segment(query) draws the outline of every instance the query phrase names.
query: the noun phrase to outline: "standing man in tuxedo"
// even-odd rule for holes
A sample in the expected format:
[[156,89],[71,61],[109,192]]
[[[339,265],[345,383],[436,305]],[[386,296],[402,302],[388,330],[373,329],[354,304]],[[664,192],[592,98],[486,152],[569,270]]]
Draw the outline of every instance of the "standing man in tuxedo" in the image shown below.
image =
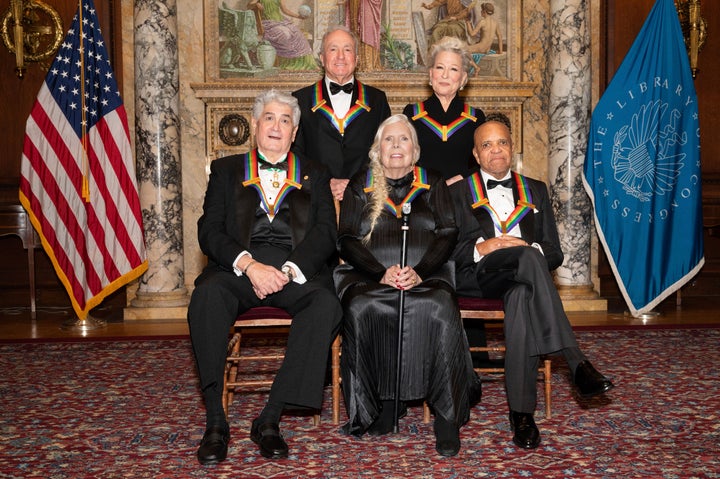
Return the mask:
[[325,71],[324,78],[293,93],[298,100],[302,113],[300,127],[294,143],[293,151],[318,160],[329,168],[331,177],[330,184],[333,197],[341,201],[350,177],[368,163],[368,152],[380,123],[392,114],[385,93],[380,90],[360,82],[354,76],[357,64],[358,48],[357,38],[347,27],[339,25],[330,28],[322,38],[320,60]]
[[503,299],[505,310],[504,331],[506,344],[505,380],[514,444],[530,450],[540,444],[540,434],[533,417],[536,404],[536,384],[539,356],[559,352],[565,357],[572,374],[572,381],[582,397],[590,397],[608,392],[614,385],[595,369],[580,350],[550,273],[562,263],[563,257],[546,184],[511,171],[512,141],[508,123],[490,119],[475,130],[473,154],[480,168],[465,179],[450,186],[460,233],[453,259],[456,265],[456,288],[459,295]]
[[213,160],[201,218],[198,222],[199,245],[208,258],[208,264],[196,281],[188,312],[190,332],[206,408],[206,429],[197,453],[200,464],[215,464],[226,458],[230,434],[222,403],[223,374],[230,328],[239,314],[255,306],[272,306],[285,309],[293,318],[284,359],[273,383],[266,406],[252,424],[250,436],[265,458],[286,458],[289,449],[278,429],[281,415],[286,406],[320,409],[329,349],[338,331],[342,313],[333,285],[328,260],[335,251],[336,231],[335,210],[329,187],[329,175],[323,166],[289,152],[300,118],[300,111],[295,98],[288,94],[270,90],[258,96],[253,107],[251,126],[258,147],[246,153]]

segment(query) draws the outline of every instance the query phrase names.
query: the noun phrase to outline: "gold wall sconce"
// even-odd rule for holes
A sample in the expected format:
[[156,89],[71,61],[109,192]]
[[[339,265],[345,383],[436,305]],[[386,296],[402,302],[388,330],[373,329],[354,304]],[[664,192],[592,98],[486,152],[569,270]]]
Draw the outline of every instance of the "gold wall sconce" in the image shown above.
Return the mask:
[[16,75],[22,79],[26,70],[25,62],[42,62],[53,56],[61,44],[64,32],[60,16],[53,8],[39,0],[10,0],[10,6],[2,15],[0,31],[3,42],[10,52],[15,54],[16,60]]
[[675,7],[676,7],[689,57],[691,70],[694,79],[698,71],[698,54],[702,48],[705,42],[707,34],[707,24],[705,20],[701,15],[701,4],[700,0],[675,0]]

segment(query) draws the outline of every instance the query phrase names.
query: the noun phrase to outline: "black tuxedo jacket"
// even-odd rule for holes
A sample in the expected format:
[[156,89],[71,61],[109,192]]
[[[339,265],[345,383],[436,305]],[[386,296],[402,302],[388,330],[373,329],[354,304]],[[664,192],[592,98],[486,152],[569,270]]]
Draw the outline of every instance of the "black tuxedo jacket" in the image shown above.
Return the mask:
[[[292,93],[298,99],[301,112],[301,120],[292,150],[303,156],[319,161],[328,167],[332,178],[349,178],[369,162],[368,153],[378,127],[391,113],[386,94],[379,89],[363,84],[366,91],[365,105],[369,109],[362,109],[359,115],[350,122],[343,136],[322,111],[316,109],[315,89],[317,84],[313,84]],[[323,78],[320,82],[322,94],[327,106],[332,109],[330,98]],[[357,103],[360,82],[356,79],[352,96],[351,107]]]
[[[456,265],[456,281],[458,290],[472,289],[477,285],[476,272],[476,264],[473,258],[476,241],[481,237],[488,239],[495,236],[494,225],[489,213],[483,208],[472,209],[473,200],[467,178],[450,186],[459,232],[458,242],[452,257]],[[528,177],[524,177],[528,183],[532,197],[532,202],[535,206],[535,212],[528,213],[520,222],[521,237],[529,244],[537,243],[541,246],[550,271],[562,265],[563,257],[558,232],[547,189],[545,183]],[[513,184],[514,201],[518,200],[517,184]],[[484,183],[483,188],[487,195]]]
[[[258,191],[252,186],[244,186],[246,154],[229,156],[215,160],[211,164],[211,172],[203,207],[203,214],[198,221],[198,236],[201,249],[208,258],[208,268],[232,271],[233,262],[242,251],[247,250],[251,252],[250,239],[256,217],[255,213],[259,203]],[[301,188],[291,190],[284,200],[289,206],[293,248],[287,259],[297,265],[309,281],[321,273],[330,278],[328,258],[335,253],[336,235],[336,218],[334,204],[329,187],[329,176],[326,168],[317,163],[298,157],[300,161]]]

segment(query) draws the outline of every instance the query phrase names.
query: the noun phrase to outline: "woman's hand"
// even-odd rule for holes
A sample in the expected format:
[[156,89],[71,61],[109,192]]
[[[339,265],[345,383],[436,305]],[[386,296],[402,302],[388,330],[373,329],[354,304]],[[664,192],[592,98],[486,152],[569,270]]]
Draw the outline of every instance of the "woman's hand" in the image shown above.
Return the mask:
[[401,290],[408,290],[419,284],[422,280],[412,267],[408,266],[401,268],[400,265],[393,265],[387,269],[380,282],[387,285],[394,287]]

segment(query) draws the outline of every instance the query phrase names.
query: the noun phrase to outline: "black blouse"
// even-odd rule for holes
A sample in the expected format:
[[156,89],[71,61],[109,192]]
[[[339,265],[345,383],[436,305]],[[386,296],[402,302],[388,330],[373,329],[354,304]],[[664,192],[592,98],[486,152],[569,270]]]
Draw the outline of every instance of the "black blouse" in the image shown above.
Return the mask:
[[[351,180],[341,205],[338,232],[338,247],[341,258],[358,272],[375,281],[379,281],[388,267],[401,262],[402,221],[386,208],[380,214],[368,245],[362,242],[370,227],[368,202],[372,194],[364,192],[366,173],[364,169]],[[457,229],[449,190],[444,181],[439,175],[428,172],[429,188],[412,200],[407,243],[407,264],[413,267],[419,276],[424,279],[436,272],[447,262],[457,240]],[[413,172],[398,180],[387,180],[390,186],[389,197],[399,207],[412,187]]]
[[[475,109],[476,121],[468,121],[448,138],[446,142],[425,124],[420,119],[412,120],[414,113],[414,104],[408,104],[402,112],[410,119],[417,131],[421,153],[418,164],[423,167],[437,171],[446,179],[450,178],[456,175],[468,176],[473,168],[477,165],[472,153],[474,130],[485,121],[485,116],[482,110]],[[463,113],[465,106],[464,100],[458,96],[453,99],[447,111],[443,109],[439,99],[434,94],[424,102],[425,109],[430,117],[442,125],[449,125]]]

